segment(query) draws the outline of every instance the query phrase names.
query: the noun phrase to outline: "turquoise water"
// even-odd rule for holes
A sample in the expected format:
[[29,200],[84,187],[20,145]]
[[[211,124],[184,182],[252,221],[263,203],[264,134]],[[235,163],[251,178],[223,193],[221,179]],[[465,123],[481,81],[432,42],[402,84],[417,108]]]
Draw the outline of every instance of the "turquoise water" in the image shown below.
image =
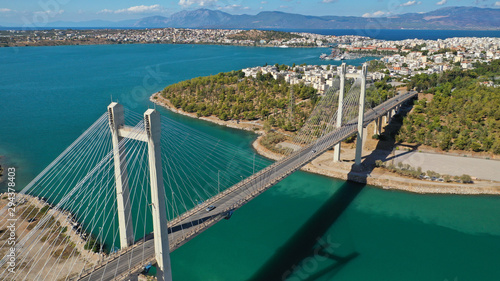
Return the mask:
[[[175,280],[316,280],[499,280],[500,243],[499,198],[490,196],[463,196],[419,195],[376,189],[298,171],[236,212],[231,220],[220,222],[172,254],[172,266]],[[112,97],[139,113],[151,105],[148,100],[149,95],[172,83],[193,77],[270,63],[301,63],[322,64],[318,57],[322,49],[294,49],[175,45],[113,45],[109,46],[74,46],[0,49],[0,122],[2,129],[0,136],[0,155],[6,155],[4,161],[18,168],[18,186],[25,185],[104,112]],[[255,135],[180,116],[161,109],[161,113],[248,150]],[[323,248],[328,253],[352,258],[339,262],[317,255]]]

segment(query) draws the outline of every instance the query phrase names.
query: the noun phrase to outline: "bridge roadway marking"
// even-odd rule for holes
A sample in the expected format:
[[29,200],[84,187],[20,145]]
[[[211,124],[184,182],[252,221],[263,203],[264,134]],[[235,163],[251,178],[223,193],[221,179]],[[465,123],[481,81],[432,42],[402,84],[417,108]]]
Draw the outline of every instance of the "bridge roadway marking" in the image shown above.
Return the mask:
[[[237,209],[259,195],[311,161],[353,133],[357,131],[357,117],[340,128],[333,131],[322,137],[316,142],[275,163],[197,206],[169,223],[169,241],[171,253],[175,250],[214,224],[226,217],[229,212]],[[84,273],[78,280],[103,280],[124,279],[132,274],[142,271],[143,267],[150,262],[154,264],[154,235],[150,235],[125,251],[112,256],[102,265]],[[377,118],[385,114],[396,106],[408,100],[417,94],[416,92],[410,92],[396,96],[371,110],[365,114],[365,126]],[[204,209],[211,205],[217,206],[215,210],[208,212]]]

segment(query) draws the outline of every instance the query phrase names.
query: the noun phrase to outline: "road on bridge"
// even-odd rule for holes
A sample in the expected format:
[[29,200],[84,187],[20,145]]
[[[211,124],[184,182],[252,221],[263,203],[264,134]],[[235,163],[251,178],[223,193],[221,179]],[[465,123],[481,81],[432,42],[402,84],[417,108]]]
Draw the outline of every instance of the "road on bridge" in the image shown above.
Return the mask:
[[[305,165],[338,143],[357,131],[357,118],[348,122],[340,128],[334,130],[321,137],[314,143],[304,147],[298,151],[258,172],[199,205],[169,223],[169,245],[172,252],[214,224],[228,216],[233,211],[239,208]],[[149,262],[154,263],[154,238],[152,234],[125,250],[117,253],[110,257],[99,266],[83,273],[78,280],[106,280],[123,279],[130,275],[141,271]],[[364,127],[397,106],[414,97],[417,92],[408,92],[394,97],[365,113],[364,118]],[[217,206],[213,211],[207,211],[207,206]]]

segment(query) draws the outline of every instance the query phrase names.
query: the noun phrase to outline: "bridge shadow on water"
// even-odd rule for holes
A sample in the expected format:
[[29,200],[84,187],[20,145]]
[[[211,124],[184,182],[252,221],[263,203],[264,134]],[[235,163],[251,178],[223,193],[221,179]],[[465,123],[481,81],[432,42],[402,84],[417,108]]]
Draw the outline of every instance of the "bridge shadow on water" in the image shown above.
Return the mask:
[[[327,274],[331,278],[341,270],[348,262],[357,257],[359,253],[355,252],[343,257],[326,250],[333,245],[325,245],[324,241],[317,247],[319,241],[322,241],[325,234],[344,212],[355,198],[356,198],[366,185],[367,178],[375,166],[375,161],[380,159],[385,161],[398,156],[391,156],[391,150],[386,149],[387,146],[393,147],[396,144],[395,139],[395,135],[402,126],[402,118],[411,109],[412,105],[408,103],[405,108],[395,117],[392,123],[387,126],[385,132],[387,139],[385,144],[379,143],[374,152],[364,158],[359,167],[354,166],[348,174],[348,181],[343,184],[313,215],[283,246],[279,248],[271,258],[247,281],[276,280],[286,280],[288,277],[291,280],[316,280]],[[332,261],[331,265],[312,273],[292,275],[295,269],[300,268],[301,263],[310,257],[319,256],[324,259],[328,259]]]
[[315,280],[325,274],[333,275],[351,260],[356,257],[358,253],[353,253],[347,256],[342,257],[326,250],[333,245],[324,245],[327,243],[320,243],[320,248],[315,247],[325,234],[338,219],[366,185],[352,182],[346,182],[325,202],[301,228],[281,247],[276,252],[248,281],[273,280],[284,280],[289,277],[298,266],[307,258],[317,255],[333,261],[333,264],[317,272],[313,272],[309,274],[304,278],[299,280]]

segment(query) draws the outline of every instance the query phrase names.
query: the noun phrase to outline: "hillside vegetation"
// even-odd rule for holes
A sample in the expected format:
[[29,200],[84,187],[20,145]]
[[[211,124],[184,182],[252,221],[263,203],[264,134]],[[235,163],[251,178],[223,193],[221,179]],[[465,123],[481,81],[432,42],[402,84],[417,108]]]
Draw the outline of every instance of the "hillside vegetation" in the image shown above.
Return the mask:
[[423,99],[416,102],[413,112],[405,118],[397,140],[407,142],[427,145],[445,150],[452,149],[479,152],[488,152],[500,155],[500,88],[489,87],[480,83],[486,81],[493,81],[500,76],[500,60],[495,60],[490,65],[484,64],[476,65],[476,69],[467,71],[456,69],[446,72],[441,75],[416,75],[407,86],[432,95],[432,100]]
[[[290,85],[282,78],[276,79],[269,73],[265,75],[259,72],[255,78],[247,76],[240,70],[203,77],[199,77],[177,83],[166,87],[161,93],[162,97],[168,99],[174,107],[179,108],[186,112],[196,113],[198,117],[214,116],[224,121],[231,120],[262,120],[267,132],[272,128],[277,128],[292,132],[301,129],[315,105],[321,98],[313,87],[302,84]],[[395,95],[395,89],[388,83],[389,75],[381,81],[376,82],[367,89],[366,103],[370,107],[374,107]],[[290,70],[290,66],[278,65],[279,71]],[[347,93],[353,81],[347,81],[346,86]],[[334,103],[331,110],[336,110],[338,104]]]
[[162,96],[170,101],[176,107],[188,112],[194,112],[199,116],[215,116],[222,120],[266,120],[269,126],[276,127],[289,131],[293,131],[301,127],[309,115],[318,98],[317,92],[314,88],[301,84],[291,86],[282,79],[275,80],[271,74],[264,75],[259,73],[256,78],[248,77],[247,78],[241,70],[204,77],[195,78],[168,86],[162,92]]

